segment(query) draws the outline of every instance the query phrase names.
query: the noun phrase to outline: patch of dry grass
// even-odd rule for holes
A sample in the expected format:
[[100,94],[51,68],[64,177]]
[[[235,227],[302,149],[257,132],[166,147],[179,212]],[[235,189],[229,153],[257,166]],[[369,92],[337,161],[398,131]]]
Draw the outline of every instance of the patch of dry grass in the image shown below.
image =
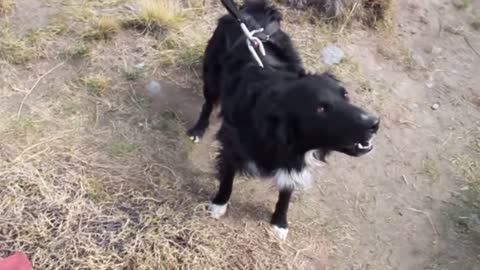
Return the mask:
[[191,25],[169,33],[164,39],[160,41],[156,47],[158,51],[158,58],[161,63],[179,68],[187,68],[191,70],[194,70],[200,67],[205,48],[209,37],[203,33],[198,31]]
[[323,22],[327,22],[331,23],[337,27],[342,31],[347,26],[356,21],[359,21],[370,27],[378,28],[381,27],[390,31],[392,27],[394,0],[305,0],[288,0],[287,2],[294,6],[298,7],[302,9],[306,8],[307,14],[309,21],[315,21],[319,20]]
[[0,25],[0,47],[0,58],[10,63],[17,65],[21,65],[26,64],[40,58],[46,57],[50,51],[48,47],[60,36],[66,31],[64,27],[56,25],[51,25],[31,30],[24,34],[19,34],[10,30],[10,25],[5,23],[5,24]]
[[[35,268],[40,269],[211,269],[255,268],[268,269],[272,267],[288,267],[280,256],[271,256],[278,251],[271,251],[268,241],[261,241],[248,231],[241,232],[207,222],[196,213],[178,211],[170,207],[161,199],[126,190],[121,194],[109,194],[102,188],[97,186],[96,180],[83,177],[77,165],[72,162],[59,163],[59,161],[48,162],[37,160],[37,165],[23,163],[15,166],[3,163],[0,185],[0,212],[1,216],[0,231],[2,235],[0,243],[4,249],[0,253],[1,258],[16,250],[22,250],[28,254]],[[255,252],[250,252],[255,246]]]
[[38,52],[28,44],[26,40],[19,38],[15,37],[9,33],[3,33],[0,37],[0,59],[2,59],[13,64],[19,65],[27,63],[39,56]]
[[90,29],[86,31],[83,35],[84,39],[95,40],[109,40],[120,31],[121,27],[119,20],[114,17],[106,16],[107,17],[102,17],[95,20]]
[[477,237],[480,236],[480,227],[476,219],[480,210],[480,163],[473,156],[467,155],[460,155],[451,160],[452,164],[459,170],[459,174],[463,181],[460,192],[455,195],[458,201],[448,210],[448,214],[451,220],[455,223],[457,232]]
[[8,13],[14,9],[15,5],[15,4],[14,0],[1,0],[0,3],[0,15],[2,15]]
[[412,51],[408,48],[402,45],[401,41],[391,40],[384,40],[377,44],[377,52],[388,60],[391,60],[399,64],[407,71],[412,71],[420,69],[418,64],[413,55]]
[[68,59],[76,60],[85,58],[89,56],[91,51],[90,52],[90,48],[85,45],[86,44],[79,43],[68,47],[65,49],[64,54]]
[[452,160],[452,162],[461,172],[466,183],[470,185],[473,189],[480,193],[480,163],[476,160],[468,156],[458,156]]
[[138,4],[139,11],[133,19],[127,21],[126,25],[139,29],[143,29],[147,31],[159,31],[178,28],[181,23],[185,20],[185,12],[180,1],[172,0],[141,0]]
[[94,96],[100,96],[104,94],[111,88],[112,84],[112,79],[106,75],[102,73],[99,73],[95,74],[90,74],[83,76],[80,78],[80,82],[84,85],[88,92],[90,94]]

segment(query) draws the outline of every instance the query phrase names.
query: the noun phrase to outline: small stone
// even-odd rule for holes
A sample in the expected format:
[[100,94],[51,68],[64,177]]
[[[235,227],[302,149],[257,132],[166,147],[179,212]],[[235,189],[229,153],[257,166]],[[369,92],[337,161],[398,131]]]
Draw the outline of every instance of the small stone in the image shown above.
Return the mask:
[[333,65],[337,64],[341,62],[345,55],[343,51],[338,47],[334,45],[330,44],[323,49],[321,54],[322,56],[322,62],[327,65]]
[[476,232],[480,232],[480,216],[477,214],[472,214],[470,218],[468,224],[469,222],[468,226],[471,230]]
[[435,46],[433,46],[432,51],[433,54],[437,55],[441,53],[442,52],[442,48]]
[[431,107],[433,110],[438,110],[440,106],[438,103],[433,104]]
[[158,81],[152,80],[146,84],[145,89],[147,93],[152,95],[156,95],[160,93],[162,89],[161,85]]
[[134,68],[139,69],[143,69],[145,67],[145,63],[137,63],[139,64],[135,64],[134,67]]

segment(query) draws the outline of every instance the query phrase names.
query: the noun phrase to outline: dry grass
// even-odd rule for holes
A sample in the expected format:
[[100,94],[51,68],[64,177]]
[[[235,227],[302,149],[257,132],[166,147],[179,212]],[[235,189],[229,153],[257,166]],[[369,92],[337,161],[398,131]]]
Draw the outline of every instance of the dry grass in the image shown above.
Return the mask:
[[185,19],[185,12],[180,1],[170,0],[142,0],[138,3],[139,11],[134,18],[126,22],[126,26],[132,26],[138,29],[142,29],[153,32],[177,28]]
[[478,217],[478,212],[480,208],[480,165],[477,159],[469,155],[461,155],[452,159],[452,164],[459,170],[459,175],[463,181],[459,193],[456,194],[457,202],[448,211],[449,219],[455,223],[455,228],[457,232],[468,235],[470,237],[480,237],[480,227],[478,223],[473,220],[474,217]]
[[3,59],[11,63],[19,65],[24,64],[36,58],[38,55],[34,49],[28,46],[24,40],[19,39],[11,37],[7,37],[0,40],[0,59]]
[[[136,120],[140,112],[134,106],[130,106],[125,94],[117,94],[123,104],[115,104],[114,110],[123,110],[109,115],[110,125],[92,129],[90,107],[99,105],[84,99],[80,93],[54,86],[55,91],[60,91],[62,102],[44,100],[47,104],[28,104],[33,107],[44,108],[39,120],[24,116],[8,121],[8,125],[0,124],[0,214],[0,258],[18,250],[26,252],[36,269],[264,269],[301,269],[303,264],[295,250],[287,246],[280,249],[276,240],[269,240],[265,225],[230,227],[224,222],[214,222],[206,216],[202,202],[208,200],[196,185],[212,187],[212,180],[195,174],[185,161],[189,145],[188,141],[180,139],[184,131],[182,124],[175,118],[157,115],[148,120],[148,129],[138,127]],[[64,106],[67,100],[72,100],[80,106],[75,114],[64,120],[54,115],[57,106]],[[100,106],[102,118],[106,116],[108,108]],[[191,183],[196,188],[187,186]]]
[[27,63],[39,57],[41,53],[37,51],[33,45],[34,42],[38,40],[34,36],[34,33],[30,36],[24,37],[17,35],[13,33],[8,30],[8,24],[2,25],[3,29],[0,29],[0,58],[12,64],[19,65]]
[[169,33],[164,39],[160,41],[156,47],[158,51],[158,58],[161,63],[166,65],[184,69],[185,68],[196,71],[201,66],[201,62],[208,38],[204,33],[200,32],[192,25],[188,25],[183,28]]
[[376,28],[382,27],[380,28],[391,30],[393,17],[393,0],[305,0],[287,0],[287,2],[294,6],[302,9],[306,8],[307,12],[312,15],[312,19],[325,22],[329,22],[343,30],[347,26],[356,21],[360,21],[369,26]]
[[85,44],[80,43],[68,47],[65,49],[64,54],[68,59],[76,60],[85,58],[89,56],[90,54],[90,48],[85,45]]
[[118,33],[121,27],[120,22],[116,18],[109,16],[103,17],[96,19],[90,29],[83,34],[84,38],[91,40],[107,40],[111,39],[114,35]]
[[47,57],[48,55],[46,48],[53,43],[55,43],[58,38],[64,34],[66,29],[61,26],[55,25],[50,25],[43,27],[33,29],[25,33],[17,33],[10,31],[8,23],[0,25],[0,51],[0,58],[10,63],[17,65],[23,65],[37,59]]
[[470,185],[473,189],[480,193],[480,163],[476,160],[471,157],[467,156],[459,156],[452,160],[452,162],[461,172],[466,183]]
[[103,73],[99,73],[97,74],[91,74],[83,76],[80,78],[80,82],[84,85],[88,92],[90,94],[94,96],[100,96],[106,93],[112,86],[112,79],[104,74]]
[[10,12],[14,9],[15,5],[15,4],[14,0],[1,0],[0,3],[0,15],[3,15]]

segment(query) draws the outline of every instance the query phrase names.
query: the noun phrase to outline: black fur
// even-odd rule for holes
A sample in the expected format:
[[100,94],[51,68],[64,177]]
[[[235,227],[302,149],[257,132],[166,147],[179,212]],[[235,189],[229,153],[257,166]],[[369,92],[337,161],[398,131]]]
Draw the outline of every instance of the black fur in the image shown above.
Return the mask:
[[[306,74],[301,61],[288,35],[280,29],[271,36],[270,41],[264,44],[268,56],[262,60],[267,67],[261,69],[251,56],[245,43],[245,37],[242,33],[238,24],[231,16],[224,16],[218,21],[218,26],[208,44],[205,54],[203,75],[205,104],[197,124],[189,131],[189,135],[201,137],[208,125],[208,119],[215,104],[220,103],[223,121],[217,137],[221,145],[218,157],[218,166],[220,189],[213,201],[214,204],[223,205],[227,203],[232,191],[235,173],[253,173],[247,164],[255,164],[257,169],[255,173],[268,177],[274,175],[279,170],[290,172],[299,172],[306,168],[305,155],[308,151],[317,150],[317,158],[322,159],[331,151],[339,151],[356,157],[370,151],[371,147],[359,147],[359,143],[365,146],[379,127],[379,119],[350,104],[346,91],[331,74]],[[250,27],[256,23],[265,28],[274,23],[279,25],[282,17],[277,10],[261,1],[256,0],[254,4],[248,1],[241,11],[255,20],[248,23]],[[287,210],[293,186],[281,187],[279,198],[271,223],[279,227],[287,228]]]

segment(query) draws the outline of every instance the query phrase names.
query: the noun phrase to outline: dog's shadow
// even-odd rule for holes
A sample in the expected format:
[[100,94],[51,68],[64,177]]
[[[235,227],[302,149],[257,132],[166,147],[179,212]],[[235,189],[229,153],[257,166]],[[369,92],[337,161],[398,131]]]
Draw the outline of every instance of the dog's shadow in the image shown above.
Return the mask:
[[[214,164],[211,156],[215,150],[214,141],[214,135],[221,121],[214,112],[211,118],[211,125],[201,144],[192,144],[189,156],[185,158],[185,164],[178,164],[178,170],[181,171],[182,179],[176,183],[179,193],[177,199],[186,203],[189,207],[206,209],[209,201],[213,199],[218,187],[218,181],[214,169]],[[190,89],[185,89],[166,82],[154,82],[153,88],[147,86],[153,82],[147,82],[142,88],[138,87],[137,90],[150,99],[149,112],[150,117],[154,117],[165,112],[173,112],[178,119],[185,131],[194,124],[198,117],[203,103],[203,98]],[[235,196],[236,192],[241,193],[243,189],[239,186],[234,191],[233,199],[226,216],[235,220],[245,219],[262,221],[269,220],[272,210],[263,202],[253,201],[244,196]],[[177,140],[187,139],[186,133],[179,135],[184,137]]]

